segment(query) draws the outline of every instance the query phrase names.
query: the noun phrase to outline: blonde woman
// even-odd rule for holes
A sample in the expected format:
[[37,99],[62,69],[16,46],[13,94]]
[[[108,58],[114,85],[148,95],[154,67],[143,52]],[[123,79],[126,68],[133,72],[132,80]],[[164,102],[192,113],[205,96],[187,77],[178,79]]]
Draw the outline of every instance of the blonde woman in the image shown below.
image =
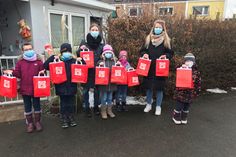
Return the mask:
[[163,96],[163,92],[164,90],[166,77],[158,77],[155,75],[156,67],[156,59],[161,58],[166,58],[171,59],[174,53],[171,49],[170,40],[169,35],[168,37],[167,30],[165,25],[165,21],[161,20],[156,20],[153,25],[149,34],[146,38],[146,39],[145,43],[143,47],[140,51],[141,55],[142,56],[147,59],[151,59],[151,64],[149,72],[147,77],[144,77],[143,84],[146,89],[146,93],[147,99],[146,98],[147,103],[146,108],[145,106],[144,112],[149,112],[152,108],[152,103],[153,93],[155,90],[156,94],[156,108],[155,115],[161,115],[161,107]]

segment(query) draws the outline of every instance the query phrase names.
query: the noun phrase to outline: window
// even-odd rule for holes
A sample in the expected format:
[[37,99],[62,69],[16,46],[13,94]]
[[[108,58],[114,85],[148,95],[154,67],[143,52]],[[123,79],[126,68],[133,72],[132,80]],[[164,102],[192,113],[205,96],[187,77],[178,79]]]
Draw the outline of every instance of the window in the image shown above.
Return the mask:
[[197,6],[193,7],[193,15],[208,15],[209,13],[209,6]]
[[173,15],[173,7],[160,7],[159,10],[159,15],[163,16],[168,15]]
[[[50,14],[51,31],[51,42],[53,47],[59,47],[61,43],[68,42],[69,42],[68,34],[68,30],[66,27],[63,31],[61,25],[62,15],[63,14],[52,14],[54,13]],[[65,24],[68,25],[68,17],[69,16],[65,15]]]
[[72,32],[73,46],[79,46],[79,45],[81,41],[81,40],[85,39],[85,21],[84,17],[74,16],[72,16]]
[[[66,42],[70,43],[73,47],[75,46],[79,46],[81,40],[85,39],[86,29],[85,30],[87,23],[85,18],[86,16],[85,15],[81,15],[72,13],[66,13],[65,12],[64,17],[62,12],[58,11],[52,12],[54,11],[49,11],[49,19],[50,27],[49,32],[50,36],[50,40],[54,48],[59,48],[62,43]],[[63,22],[64,20],[64,25],[62,24]]]
[[143,8],[129,8],[129,16],[138,16],[142,15],[143,10],[141,9]]

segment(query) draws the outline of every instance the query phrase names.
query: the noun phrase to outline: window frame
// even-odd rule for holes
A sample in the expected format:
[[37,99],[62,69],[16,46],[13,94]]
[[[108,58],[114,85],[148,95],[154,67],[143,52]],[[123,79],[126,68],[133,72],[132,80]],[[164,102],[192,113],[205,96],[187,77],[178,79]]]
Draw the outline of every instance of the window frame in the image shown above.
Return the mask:
[[[209,15],[210,11],[210,6],[206,5],[202,6],[193,6],[192,9],[192,15],[197,16],[209,16],[210,14]],[[194,8],[196,8],[197,7],[202,7],[202,11],[201,14],[194,14]],[[208,8],[208,10],[207,14],[204,14],[205,10],[205,8]]]
[[[166,9],[170,10],[168,9],[172,8],[172,13],[170,15],[171,16],[175,15],[174,14],[174,6],[162,6],[158,8],[158,12],[159,16],[169,16],[168,14],[166,15],[161,15],[160,13],[160,9]],[[169,13],[170,12],[168,12],[168,13]]]
[[[68,16],[68,28],[69,26],[68,34],[68,38],[69,42],[72,46],[73,47],[74,47],[73,42],[72,25],[72,16],[75,16],[84,18],[84,22],[85,32],[84,37],[85,39],[88,32],[88,15],[74,12],[69,12],[58,10],[53,10],[49,9],[48,12],[48,23],[49,39],[50,43],[52,43],[51,28],[51,19],[50,15],[53,14],[63,15],[63,14]],[[58,47],[54,47],[52,48],[56,48]]]
[[[143,13],[143,8],[139,6],[132,6],[131,8],[131,5],[128,9],[129,12],[128,13],[129,17],[137,17],[142,15]],[[132,16],[131,14],[130,16],[130,10],[132,9],[136,9],[137,11],[137,15]]]

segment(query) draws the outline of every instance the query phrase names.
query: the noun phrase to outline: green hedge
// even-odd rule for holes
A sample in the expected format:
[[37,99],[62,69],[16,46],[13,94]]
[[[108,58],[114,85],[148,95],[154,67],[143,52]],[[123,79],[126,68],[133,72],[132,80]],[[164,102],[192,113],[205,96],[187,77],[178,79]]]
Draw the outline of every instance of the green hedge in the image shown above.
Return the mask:
[[[199,68],[202,78],[202,89],[219,87],[225,89],[229,87],[236,87],[236,21],[229,21],[195,20],[189,19],[187,20],[183,19],[165,18],[168,33],[172,40],[171,42],[173,50],[176,52],[171,67],[171,73],[167,89],[167,93],[171,94],[175,84],[175,65],[180,63],[183,55],[189,52],[193,53],[196,57]],[[116,54],[123,49],[127,50],[129,54],[129,59],[132,65],[136,67],[140,49],[153,24],[156,19],[152,17],[138,17],[140,18],[110,19],[107,26],[108,39],[108,43],[112,45]],[[135,89],[142,91],[139,87]]]

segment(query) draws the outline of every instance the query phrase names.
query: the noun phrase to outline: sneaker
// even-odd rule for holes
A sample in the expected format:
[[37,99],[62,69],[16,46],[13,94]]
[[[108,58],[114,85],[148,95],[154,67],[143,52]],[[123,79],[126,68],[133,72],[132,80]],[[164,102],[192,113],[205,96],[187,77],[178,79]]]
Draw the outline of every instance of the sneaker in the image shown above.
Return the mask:
[[63,128],[68,128],[69,126],[68,120],[67,117],[63,116],[61,124],[62,129]]
[[156,107],[155,115],[158,115],[156,116],[161,115],[161,107],[159,106]]
[[77,123],[75,121],[74,116],[70,115],[68,118],[70,126],[73,127],[77,126]]
[[173,111],[173,115],[172,119],[174,123],[178,125],[181,124],[181,112],[175,110]]
[[187,124],[187,118],[189,111],[182,111],[181,118],[181,123],[183,124]]
[[122,106],[121,102],[117,102],[116,104],[116,108],[118,112],[121,112],[122,110]]
[[145,113],[147,113],[152,109],[152,105],[151,104],[147,104],[144,110]]
[[123,111],[127,112],[128,110],[126,103],[127,102],[122,102],[122,111]]
[[93,108],[95,116],[96,115],[100,115],[99,107],[97,106]]

